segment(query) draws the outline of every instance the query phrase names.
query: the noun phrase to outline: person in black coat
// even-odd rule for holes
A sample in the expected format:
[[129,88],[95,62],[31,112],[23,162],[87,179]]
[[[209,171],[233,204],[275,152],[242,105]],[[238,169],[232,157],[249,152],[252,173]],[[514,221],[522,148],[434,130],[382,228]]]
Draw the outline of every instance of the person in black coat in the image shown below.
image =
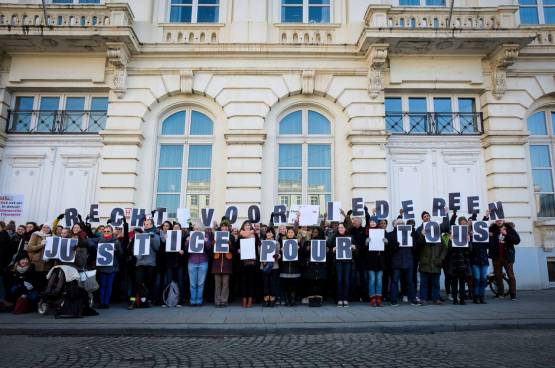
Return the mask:
[[490,226],[490,241],[489,256],[492,260],[497,286],[497,293],[496,297],[504,296],[503,271],[504,268],[509,279],[509,287],[511,299],[516,301],[516,280],[513,268],[515,260],[515,245],[520,244],[520,237],[514,228],[514,225],[500,219]]

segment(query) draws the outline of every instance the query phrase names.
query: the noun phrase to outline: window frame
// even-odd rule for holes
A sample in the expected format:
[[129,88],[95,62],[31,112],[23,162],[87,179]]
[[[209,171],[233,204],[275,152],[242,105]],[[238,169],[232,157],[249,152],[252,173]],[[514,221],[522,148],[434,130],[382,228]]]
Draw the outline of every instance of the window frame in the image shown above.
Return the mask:
[[[555,8],[555,4],[544,4],[544,0],[536,0],[536,5],[524,4],[520,4],[520,1],[518,1],[518,18],[521,25],[529,26],[544,25],[554,25],[555,22],[551,23],[546,23],[545,18],[545,8]],[[525,8],[535,8],[537,13],[538,23],[523,23],[522,18],[520,13],[520,9],[524,7]]]
[[[85,99],[84,106],[82,111],[91,111],[93,98],[106,98],[108,101],[108,105],[106,111],[108,111],[109,103],[109,98],[108,94],[98,93],[90,93],[86,92],[82,93],[78,92],[60,93],[49,92],[29,93],[20,92],[13,95],[10,107],[13,115],[16,111],[15,109],[17,98],[22,97],[33,97],[33,104],[32,111],[40,111],[40,104],[43,97],[55,97],[59,98],[58,107],[57,111],[66,111],[67,102],[67,98],[77,97],[81,97]],[[90,113],[82,117],[81,128],[82,132],[65,132],[65,134],[79,134],[83,132],[88,132],[90,119]],[[30,131],[34,131],[38,125],[39,113],[32,115],[31,120]]]
[[[214,183],[214,157],[215,135],[214,133],[216,120],[214,116],[205,110],[196,106],[187,106],[182,108],[173,109],[161,115],[158,120],[157,144],[155,160],[156,166],[153,195],[153,203],[157,206],[157,199],[158,195],[179,195],[179,199],[178,208],[183,208],[188,206],[188,196],[193,195],[198,195],[199,209],[210,206],[214,197],[215,184]],[[158,192],[158,187],[160,167],[160,163],[161,147],[164,145],[180,145],[183,147],[180,185],[179,192],[175,193],[163,192]],[[189,172],[189,155],[191,146],[210,146],[211,151],[210,174],[210,182],[208,191],[189,191],[187,187]],[[185,111],[185,123],[184,134],[180,135],[162,135],[162,130],[163,122],[172,115],[184,111]],[[212,123],[212,134],[208,135],[191,135],[190,133],[192,114],[193,111],[200,112],[209,118]],[[201,196],[208,195],[208,202],[205,207],[201,202]],[[198,167],[193,169],[207,169]]]
[[401,0],[396,0],[397,4],[395,5],[402,7],[446,7],[447,5],[447,1],[445,0],[443,5],[427,5],[427,1],[429,0],[418,0],[419,2],[419,4],[411,5],[401,5]]
[[[334,17],[334,0],[329,0],[329,4],[310,4],[309,1],[311,0],[302,0],[302,4],[283,4],[283,0],[277,0],[279,7],[279,13],[280,23],[285,24],[304,24],[325,25],[332,24]],[[309,11],[311,7],[320,7],[318,8],[329,7],[329,18],[328,22],[315,22],[313,23],[309,22]],[[283,7],[302,7],[302,22],[293,22],[285,21],[282,16],[282,11]]]
[[[309,192],[308,172],[310,168],[321,168],[319,167],[309,167],[308,162],[308,149],[309,145],[328,145],[330,148],[330,192],[317,193],[320,195],[330,196],[330,200],[333,200],[335,191],[334,178],[335,171],[334,140],[334,123],[329,114],[319,108],[312,106],[292,106],[278,115],[276,126],[276,142],[274,154],[276,158],[275,163],[275,168],[276,172],[274,192],[275,203],[281,204],[280,196],[286,196],[290,198],[296,195],[301,195],[301,204],[310,204],[310,196],[317,194]],[[279,150],[281,144],[288,144],[301,145],[301,193],[279,191],[279,172],[280,168],[279,157]],[[308,134],[308,112],[311,111],[321,114],[330,123],[330,134]],[[285,134],[283,135],[279,133],[279,125],[286,116],[301,109],[301,134]],[[325,208],[326,203],[320,203],[320,208]],[[297,203],[290,203],[286,204],[288,208]]]
[[527,151],[529,163],[529,178],[531,186],[532,198],[533,205],[535,209],[535,218],[544,220],[555,219],[555,216],[539,216],[539,209],[536,204],[536,193],[534,190],[534,185],[533,170],[535,169],[542,170],[547,168],[540,167],[534,168],[532,163],[531,148],[533,146],[548,146],[549,157],[551,166],[551,178],[553,185],[553,192],[537,192],[537,195],[546,194],[555,194],[555,165],[553,160],[555,157],[554,147],[555,149],[555,130],[553,125],[555,122],[555,104],[551,103],[536,109],[526,116],[526,124],[527,124],[529,118],[539,112],[543,112],[545,117],[546,131],[546,135],[532,135],[528,129],[528,126],[526,125],[526,130],[529,135],[528,138],[528,147]]
[[[166,19],[167,23],[172,24],[201,24],[199,25],[208,24],[217,24],[221,22],[222,16],[222,0],[218,0],[218,4],[199,4],[199,0],[190,0],[193,2],[190,4],[172,4],[172,0],[167,0],[167,15]],[[171,15],[172,7],[191,7],[191,22],[171,22]],[[214,22],[198,22],[198,13],[199,7],[213,7],[217,8],[218,12],[217,20]]]
[[[384,100],[384,120],[387,116],[387,112],[385,109],[385,98],[401,98],[401,105],[402,109],[401,113],[410,113],[409,104],[409,98],[426,98],[426,113],[435,113],[434,103],[434,99],[439,98],[449,98],[451,101],[451,114],[457,113],[461,113],[459,102],[460,99],[473,99],[475,109],[474,113],[479,114],[480,110],[479,97],[474,94],[464,93],[458,94],[436,93],[385,93]],[[403,128],[402,132],[391,132],[395,134],[402,134],[410,131],[410,116],[406,115],[403,118]],[[440,134],[437,136],[449,135],[457,131],[460,131],[460,116],[455,116],[453,120],[453,132],[449,133]],[[427,130],[423,132],[411,132],[410,135],[427,135]],[[471,135],[467,133],[463,133],[462,136]],[[386,125],[385,129],[389,132]]]
[[58,3],[54,1],[56,0],[49,0],[49,3],[57,6],[62,5],[101,5],[105,3],[105,0],[98,0],[98,2],[94,3],[80,3],[81,0],[71,0],[71,2],[65,3]]

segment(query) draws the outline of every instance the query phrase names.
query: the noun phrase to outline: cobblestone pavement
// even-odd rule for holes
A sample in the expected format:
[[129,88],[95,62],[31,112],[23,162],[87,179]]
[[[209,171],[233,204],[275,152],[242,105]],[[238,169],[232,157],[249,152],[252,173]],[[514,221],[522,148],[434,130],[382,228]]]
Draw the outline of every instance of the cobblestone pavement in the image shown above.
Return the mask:
[[164,337],[160,336],[138,337],[134,336],[86,337],[0,336],[0,367],[213,367],[397,367],[401,366],[414,367],[553,367],[555,360],[555,330],[504,330],[500,331],[482,331],[450,332],[430,334],[371,334],[367,333],[266,335],[249,337],[234,336],[208,337]]

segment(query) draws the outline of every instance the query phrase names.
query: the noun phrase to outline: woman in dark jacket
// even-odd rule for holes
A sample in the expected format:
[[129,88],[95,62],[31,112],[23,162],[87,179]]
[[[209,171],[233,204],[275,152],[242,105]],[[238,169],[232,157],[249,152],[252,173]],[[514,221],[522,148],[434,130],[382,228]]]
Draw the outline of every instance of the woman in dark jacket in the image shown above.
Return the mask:
[[504,293],[503,275],[502,270],[505,269],[509,279],[510,295],[512,300],[516,300],[516,279],[514,274],[513,265],[515,261],[515,245],[520,244],[520,239],[519,235],[514,228],[514,225],[503,220],[496,220],[496,222],[490,226],[490,240],[489,257],[492,258],[497,287],[497,293],[496,297],[501,297]]
[[[311,241],[307,240],[302,246],[306,266],[304,270],[303,276],[307,281],[307,290],[308,296],[317,296],[322,297],[324,289],[324,284],[327,277],[327,271],[326,262],[311,262]],[[325,237],[323,229],[319,227],[313,227],[311,235],[311,240],[325,240]],[[329,248],[326,245],[326,254]]]
[[28,255],[24,252],[17,255],[10,280],[10,298],[15,304],[19,298],[25,298],[28,305],[24,312],[28,312],[31,311],[39,300],[39,293],[35,287],[37,280],[37,275],[34,270],[34,264],[31,263]]
[[398,297],[399,283],[402,274],[404,275],[405,285],[405,294],[412,305],[417,305],[416,296],[416,290],[413,281],[413,270],[414,258],[413,256],[415,240],[417,236],[413,226],[411,234],[408,235],[412,237],[413,247],[401,247],[397,238],[397,226],[404,225],[404,221],[401,219],[397,219],[392,232],[388,234],[388,249],[391,255],[392,278],[391,285],[391,302],[392,306],[398,306]]
[[470,238],[470,262],[473,280],[473,304],[486,304],[485,299],[485,290],[487,283],[487,278],[489,266],[488,252],[489,242],[472,242],[472,229],[471,227],[469,236]]
[[[451,295],[453,300],[453,304],[465,305],[465,284],[467,277],[468,271],[470,268],[470,254],[469,247],[454,247],[452,241],[448,240],[448,250],[446,258],[447,269],[447,273],[450,277],[451,283]],[[458,220],[458,224],[464,226],[468,226],[468,220],[464,217],[460,217]]]
[[[385,268],[385,251],[366,251],[366,269],[368,273],[369,287],[370,305],[376,307],[382,307],[382,282],[383,272]],[[377,229],[377,224],[375,220],[371,219],[369,223],[369,229]],[[387,244],[387,240],[385,237],[381,240]],[[366,241],[369,242],[370,238]]]
[[162,225],[162,230],[160,231],[161,243],[160,249],[163,250],[164,263],[166,270],[164,286],[164,290],[173,280],[177,283],[179,291],[179,299],[176,306],[180,308],[185,299],[184,298],[185,291],[184,286],[184,271],[186,262],[186,240],[184,234],[182,233],[181,242],[178,252],[166,252],[166,246],[167,232],[171,230],[176,230],[182,232],[181,224],[172,224],[168,221],[165,221]]
[[[352,259],[344,260],[340,259],[340,260],[335,259],[336,247],[336,239],[339,237],[349,237],[345,225],[341,223],[337,226],[337,230],[327,239],[327,246],[330,248],[335,260],[335,264],[337,280],[337,307],[349,307],[349,298],[350,282],[352,266]],[[356,248],[352,244],[351,249]]]
[[[298,284],[301,277],[301,262],[299,259],[295,261],[286,261],[283,256],[284,248],[283,246],[286,240],[296,240],[297,235],[294,228],[288,228],[286,235],[286,239],[280,239],[281,261],[279,268],[280,272],[280,279],[285,300],[286,305],[292,306],[296,306],[296,292],[299,285]],[[297,243],[298,252],[301,246]],[[299,258],[301,253],[299,252]]]
[[[279,259],[281,258],[279,249],[276,249],[273,262],[260,262],[260,268],[262,272],[263,282],[264,302],[264,306],[269,307],[274,307],[276,300],[276,296],[277,294],[276,289],[277,281],[279,273]],[[271,241],[275,241],[275,231],[273,227],[271,227],[266,230],[264,235],[266,240]],[[280,244],[277,242],[276,246]],[[259,254],[261,251],[259,248]]]
[[[253,300],[255,293],[255,281],[257,269],[257,265],[258,253],[255,260],[243,260],[240,262],[241,272],[241,287],[243,298],[243,307],[248,308],[252,307]],[[255,248],[256,254],[260,244],[260,241],[258,237],[255,233],[250,222],[248,221],[244,221],[239,232],[238,243],[238,252],[240,255],[241,249],[240,240],[244,239],[255,238]]]
[[[235,239],[230,233],[228,245],[230,250],[226,253],[214,253],[213,256],[212,268],[211,270],[215,280],[215,290],[214,301],[216,307],[227,307],[229,296],[230,277],[233,272],[233,259],[235,251]],[[230,231],[229,221],[223,220],[220,225],[220,231]]]
[[97,266],[97,268],[99,283],[100,305],[98,307],[102,309],[108,309],[112,292],[113,283],[116,275],[119,271],[119,260],[123,253],[121,245],[118,239],[114,236],[112,226],[108,225],[104,227],[102,238],[94,238],[90,239],[91,247],[98,251],[99,244],[110,243],[114,244],[113,262],[111,266]]

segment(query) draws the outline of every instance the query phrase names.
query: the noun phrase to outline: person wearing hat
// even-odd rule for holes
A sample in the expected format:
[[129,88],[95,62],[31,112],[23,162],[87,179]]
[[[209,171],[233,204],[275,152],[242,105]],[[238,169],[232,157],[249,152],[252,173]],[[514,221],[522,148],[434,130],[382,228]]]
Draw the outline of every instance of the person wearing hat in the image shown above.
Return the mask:
[[[230,233],[228,245],[230,250],[226,253],[214,253],[211,271],[214,276],[215,288],[214,302],[216,307],[224,307],[228,306],[230,277],[233,272],[233,256],[236,251],[235,246],[235,239]],[[230,231],[230,224],[226,217],[221,221],[219,231]]]

